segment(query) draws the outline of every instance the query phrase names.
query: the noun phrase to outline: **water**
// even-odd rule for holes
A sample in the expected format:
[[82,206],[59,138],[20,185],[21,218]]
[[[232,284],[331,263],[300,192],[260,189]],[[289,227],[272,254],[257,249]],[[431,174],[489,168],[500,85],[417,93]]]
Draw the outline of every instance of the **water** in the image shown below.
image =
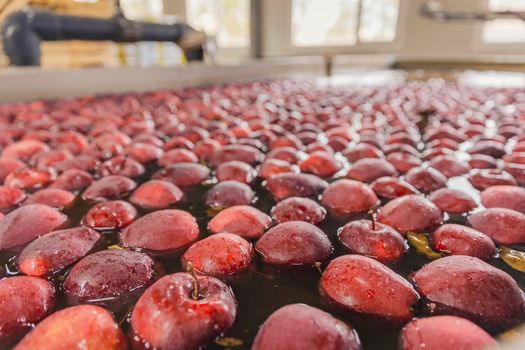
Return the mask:
[[[240,339],[243,343],[234,349],[249,349],[259,327],[272,312],[285,305],[293,303],[304,303],[322,309],[353,325],[353,319],[346,313],[334,307],[321,297],[318,291],[320,273],[313,267],[275,267],[263,264],[255,258],[249,269],[225,280],[231,286],[238,303],[238,313],[236,323],[222,336]],[[380,350],[397,349],[399,329],[372,328],[368,329],[354,325],[365,350]],[[200,228],[200,239],[208,236],[206,225],[209,220],[207,209],[203,205],[204,196],[207,190],[212,183],[186,191],[187,202],[175,208],[187,210],[197,218]],[[406,278],[430,261],[411,249],[399,263],[390,266],[393,270]],[[346,253],[336,239],[337,229],[347,223],[328,218],[319,227],[328,235],[335,248],[331,259]],[[72,228],[78,224],[91,205],[79,199],[74,206],[66,211]],[[0,277],[18,274],[15,262],[16,252],[2,253],[0,255],[0,266],[4,267],[0,273]],[[255,206],[268,214],[275,203],[268,193],[262,189],[262,184],[258,182],[254,184],[258,199]],[[488,263],[510,274],[517,282],[521,289],[525,291],[525,274],[512,269],[499,259],[495,258]],[[479,202],[479,192],[470,185],[465,177],[449,179],[449,187],[466,191]],[[60,284],[68,273],[64,271],[49,278],[57,286],[57,310],[66,307]],[[101,250],[118,243],[118,232],[106,232],[103,241],[95,250]],[[163,261],[167,273],[182,271],[178,257]],[[129,333],[128,313],[124,311],[114,312],[117,321],[125,331]],[[446,222],[468,225],[465,215],[451,215],[446,217]],[[136,180],[140,183],[146,181],[157,170],[156,166],[150,166],[146,174]],[[469,158],[464,151],[471,145],[466,143],[461,145],[457,154],[462,161]],[[424,115],[418,126],[421,132],[425,129],[429,121]],[[352,121],[353,128],[358,128],[360,124],[359,112]],[[212,343],[205,349],[223,349],[220,345]],[[415,306],[416,317],[422,317],[421,308]],[[433,80],[428,84],[445,84],[440,80]],[[492,132],[494,125],[487,123],[488,132]],[[360,219],[368,215],[358,215],[351,219]],[[491,108],[493,102],[487,101],[487,108]],[[141,210],[140,215],[148,213]],[[403,78],[396,75],[396,80]],[[344,174],[348,168],[346,163]],[[378,80],[385,84],[385,80]],[[334,85],[339,84],[333,80]]]
[[[275,267],[263,264],[255,258],[249,269],[225,280],[231,287],[238,302],[238,313],[236,322],[223,336],[242,340],[242,345],[234,349],[249,349],[259,327],[272,312],[285,305],[293,303],[303,303],[322,309],[353,325],[352,319],[349,315],[333,306],[320,296],[318,289],[320,274],[314,267]],[[375,350],[397,349],[397,345],[399,329],[385,329],[381,328],[367,329],[355,326],[365,350]],[[200,227],[200,239],[208,236],[206,225],[209,220],[207,209],[203,205],[205,193],[212,183],[186,191],[186,202],[176,208],[190,211],[197,219]],[[389,266],[395,271],[405,277],[423,266],[430,261],[410,249],[407,255],[399,263]],[[345,254],[343,248],[338,242],[336,236],[338,228],[347,223],[327,217],[319,226],[329,237],[335,248],[332,258]],[[269,214],[275,202],[263,188],[261,182],[254,183],[257,195],[256,207]],[[78,199],[74,206],[64,212],[70,217],[71,227],[79,225],[81,218],[92,205]],[[512,275],[522,289],[525,290],[525,274],[514,270],[498,259],[493,259],[490,263]],[[16,254],[13,252],[0,254],[0,263],[10,276],[18,274],[14,261]],[[50,277],[57,287],[58,309],[66,307],[61,288],[61,283],[68,271]],[[106,232],[102,243],[95,250],[101,250],[118,243],[118,232]],[[163,261],[167,273],[182,271],[178,257]],[[125,331],[129,332],[128,314],[124,311],[114,312],[116,319]],[[450,180],[452,186],[464,190],[468,182],[463,177]],[[451,215],[446,221],[468,225],[464,215]],[[156,166],[150,166],[146,174],[136,180],[140,183],[146,181],[157,170]],[[479,192],[470,187],[468,193],[479,199]],[[213,343],[205,349],[224,349],[220,345]],[[353,219],[367,218],[367,214],[355,215]],[[416,316],[425,316],[419,312],[416,306]],[[141,211],[143,216],[148,211]]]

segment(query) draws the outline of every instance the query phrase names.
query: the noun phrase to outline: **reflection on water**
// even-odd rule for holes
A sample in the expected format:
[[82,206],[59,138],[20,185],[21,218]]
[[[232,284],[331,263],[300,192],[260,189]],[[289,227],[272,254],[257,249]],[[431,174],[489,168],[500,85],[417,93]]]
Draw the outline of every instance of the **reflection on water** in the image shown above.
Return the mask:
[[525,74],[516,72],[488,71],[481,72],[477,71],[465,71],[458,75],[457,82],[460,85],[477,86],[481,87],[500,88],[521,88],[525,87]]
[[[353,84],[372,86],[397,84],[401,84],[407,80],[425,80],[432,79],[435,84],[443,84],[447,81],[454,81],[461,86],[473,86],[493,88],[525,88],[525,73],[500,71],[476,71],[470,70],[458,72],[445,72],[422,70],[417,70],[408,72],[400,70],[363,70],[365,69],[345,73],[340,75],[336,75],[329,78],[322,78],[318,80],[322,84],[330,84],[333,86],[341,86]],[[493,105],[495,101],[487,101],[487,108],[491,104]]]
[[458,190],[466,193],[472,197],[476,202],[478,204],[478,208],[473,211],[477,211],[483,209],[483,207],[481,207],[480,192],[472,186],[466,177],[461,176],[459,177],[453,177],[448,180],[447,187],[451,189]]

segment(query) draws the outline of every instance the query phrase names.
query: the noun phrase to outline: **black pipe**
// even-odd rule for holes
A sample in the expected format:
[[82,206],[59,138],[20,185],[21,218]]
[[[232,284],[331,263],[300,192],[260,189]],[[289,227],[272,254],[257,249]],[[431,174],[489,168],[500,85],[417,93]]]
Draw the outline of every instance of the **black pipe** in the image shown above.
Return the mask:
[[[4,49],[11,63],[19,66],[40,65],[40,41],[77,40],[102,41],[107,40],[119,42],[156,41],[168,41],[178,43],[184,41],[196,31],[188,25],[183,23],[178,23],[170,25],[135,22],[128,20],[121,15],[108,19],[61,15],[57,15],[48,11],[35,10],[30,7],[12,14],[6,18],[1,30]],[[201,44],[187,48],[183,48],[188,60],[203,60],[203,49]]]

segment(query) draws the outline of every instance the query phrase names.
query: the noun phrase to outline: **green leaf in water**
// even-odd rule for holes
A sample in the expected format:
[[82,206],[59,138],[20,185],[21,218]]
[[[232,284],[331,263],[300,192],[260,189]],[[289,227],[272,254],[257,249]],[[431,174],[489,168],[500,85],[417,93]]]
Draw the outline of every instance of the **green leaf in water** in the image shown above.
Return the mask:
[[230,337],[224,337],[216,340],[215,341],[216,344],[222,347],[228,348],[233,347],[238,347],[243,345],[243,341],[241,339]]
[[204,181],[200,184],[205,188],[210,188],[214,186],[217,182],[217,181],[213,179],[209,179]]
[[218,214],[221,211],[227,208],[222,206],[221,206],[218,206],[207,209],[207,213],[208,217],[212,218]]
[[512,268],[521,272],[525,272],[525,252],[518,251],[507,247],[502,247],[500,251],[500,256],[503,261]]
[[412,232],[407,232],[407,239],[410,245],[420,254],[425,256],[430,259],[438,259],[442,257],[442,255],[431,248],[427,237],[425,234]]
[[505,343],[513,343],[515,342],[522,337],[523,331],[523,327],[517,327],[512,329],[511,329],[502,333],[498,335],[498,340]]

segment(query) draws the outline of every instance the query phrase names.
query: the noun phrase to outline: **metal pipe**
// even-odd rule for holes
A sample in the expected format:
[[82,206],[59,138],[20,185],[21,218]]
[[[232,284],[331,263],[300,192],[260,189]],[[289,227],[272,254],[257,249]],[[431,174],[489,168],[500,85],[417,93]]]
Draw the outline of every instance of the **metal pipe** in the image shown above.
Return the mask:
[[108,40],[116,42],[161,41],[168,41],[177,43],[185,52],[188,60],[203,60],[203,47],[206,37],[203,33],[196,31],[188,25],[183,23],[177,23],[172,25],[158,24],[131,21],[120,15],[110,19],[104,19],[74,16],[58,15],[48,11],[35,10],[30,7],[12,14],[5,19],[1,31],[4,49],[12,64],[21,66],[32,65],[39,65],[41,56],[40,47],[40,41],[77,40],[84,40],[99,41]]
[[525,21],[525,12],[521,11],[504,11],[482,12],[468,12],[448,11],[441,9],[441,4],[437,1],[429,1],[420,6],[420,14],[423,16],[436,21],[491,21],[496,19],[513,18],[517,18]]

